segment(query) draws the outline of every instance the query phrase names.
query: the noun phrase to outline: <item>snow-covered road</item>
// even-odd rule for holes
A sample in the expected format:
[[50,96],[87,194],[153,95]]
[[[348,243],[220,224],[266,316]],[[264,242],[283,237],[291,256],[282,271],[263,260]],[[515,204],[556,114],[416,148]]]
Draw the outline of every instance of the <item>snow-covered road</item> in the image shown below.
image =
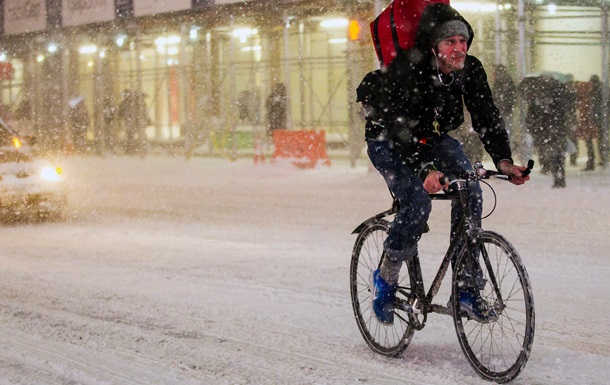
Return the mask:
[[[363,341],[352,315],[348,277],[354,227],[369,216],[386,209],[390,202],[383,180],[364,163],[353,170],[339,159],[329,168],[302,170],[288,164],[253,164],[251,160],[191,159],[165,157],[133,158],[64,158],[63,162],[72,195],[65,219],[58,223],[8,223],[0,225],[0,384],[148,384],[484,384],[465,361],[449,318],[431,314],[425,329],[417,333],[402,359],[390,359],[374,354]],[[550,177],[534,172],[532,182],[518,188],[502,181],[492,182],[499,198],[497,211],[483,225],[505,235],[519,251],[530,273],[536,303],[536,335],[530,361],[514,384],[610,384],[610,173],[581,174],[570,168],[565,190],[552,190]],[[430,281],[448,241],[448,203],[438,202],[429,221],[433,232],[425,235],[420,248],[425,278]],[[447,294],[448,284],[440,292]]]

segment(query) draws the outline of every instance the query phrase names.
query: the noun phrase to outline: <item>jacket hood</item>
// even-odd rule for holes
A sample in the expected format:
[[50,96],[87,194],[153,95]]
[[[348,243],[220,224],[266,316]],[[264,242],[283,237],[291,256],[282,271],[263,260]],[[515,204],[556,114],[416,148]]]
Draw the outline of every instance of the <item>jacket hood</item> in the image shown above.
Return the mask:
[[447,4],[437,3],[433,3],[426,7],[421,17],[416,35],[415,44],[416,47],[423,52],[429,53],[432,47],[431,39],[434,28],[450,20],[458,20],[463,22],[468,29],[469,37],[467,44],[469,49],[474,37],[474,31],[468,22],[463,18],[459,12]]

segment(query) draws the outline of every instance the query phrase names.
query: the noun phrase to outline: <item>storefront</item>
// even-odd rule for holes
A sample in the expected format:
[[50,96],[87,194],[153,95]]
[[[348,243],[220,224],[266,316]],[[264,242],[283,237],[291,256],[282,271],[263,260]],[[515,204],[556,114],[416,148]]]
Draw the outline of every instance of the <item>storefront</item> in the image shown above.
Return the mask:
[[[69,145],[70,100],[82,96],[92,121],[87,137],[92,152],[123,152],[129,134],[141,138],[142,148],[166,147],[179,152],[236,156],[242,148],[251,148],[254,136],[267,134],[266,101],[276,83],[283,83],[287,91],[289,106],[287,129],[324,130],[330,147],[349,147],[354,159],[361,151],[362,122],[354,98],[354,89],[364,74],[377,66],[368,31],[368,22],[384,4],[377,1],[259,1],[243,2],[179,1],[162,4],[153,0],[101,0],[94,2],[69,1],[57,9],[46,9],[44,0],[29,1],[30,8],[24,9],[18,0],[4,0],[3,32],[0,42],[0,62],[11,67],[6,74],[0,69],[3,114],[11,114],[16,124],[37,134],[48,149],[63,150]],[[553,9],[544,4],[529,4],[526,8],[524,63],[520,63],[518,8],[516,3],[473,3],[456,1],[451,2],[472,24],[477,35],[471,53],[479,57],[489,70],[497,63],[503,63],[518,79],[523,64],[526,73],[546,70],[572,73],[577,79],[595,73],[602,74],[601,7],[591,6],[575,9],[560,6]],[[142,103],[146,107],[141,114],[124,111]],[[585,56],[590,58],[578,61],[560,59]],[[588,48],[583,52],[582,35],[587,37]],[[589,18],[574,18],[585,9]]]

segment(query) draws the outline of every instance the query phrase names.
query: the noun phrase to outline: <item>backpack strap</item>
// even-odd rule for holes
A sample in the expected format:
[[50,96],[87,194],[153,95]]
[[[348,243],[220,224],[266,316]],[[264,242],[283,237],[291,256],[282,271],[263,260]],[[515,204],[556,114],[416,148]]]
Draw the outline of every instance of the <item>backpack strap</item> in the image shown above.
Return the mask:
[[379,25],[378,27],[379,21],[379,17],[374,20],[373,30],[374,28],[374,33],[372,34],[375,47],[378,54],[379,61],[382,63],[384,62],[383,59],[383,54],[381,44],[379,38]]
[[399,42],[398,34],[396,26],[395,17],[394,1],[391,4],[392,9],[390,13],[390,21],[394,50],[396,53],[396,57],[400,53],[401,49]]

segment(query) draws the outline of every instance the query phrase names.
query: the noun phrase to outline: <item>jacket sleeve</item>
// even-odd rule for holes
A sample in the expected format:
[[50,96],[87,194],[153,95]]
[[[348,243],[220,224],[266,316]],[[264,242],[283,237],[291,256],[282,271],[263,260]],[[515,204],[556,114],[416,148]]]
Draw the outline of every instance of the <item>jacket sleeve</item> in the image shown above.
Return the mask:
[[504,122],[497,107],[495,106],[490,88],[488,83],[486,74],[480,61],[470,55],[467,62],[464,101],[471,116],[473,127],[481,140],[485,149],[492,158],[494,163],[497,167],[501,160],[507,160],[513,163],[509,139],[506,131]]

